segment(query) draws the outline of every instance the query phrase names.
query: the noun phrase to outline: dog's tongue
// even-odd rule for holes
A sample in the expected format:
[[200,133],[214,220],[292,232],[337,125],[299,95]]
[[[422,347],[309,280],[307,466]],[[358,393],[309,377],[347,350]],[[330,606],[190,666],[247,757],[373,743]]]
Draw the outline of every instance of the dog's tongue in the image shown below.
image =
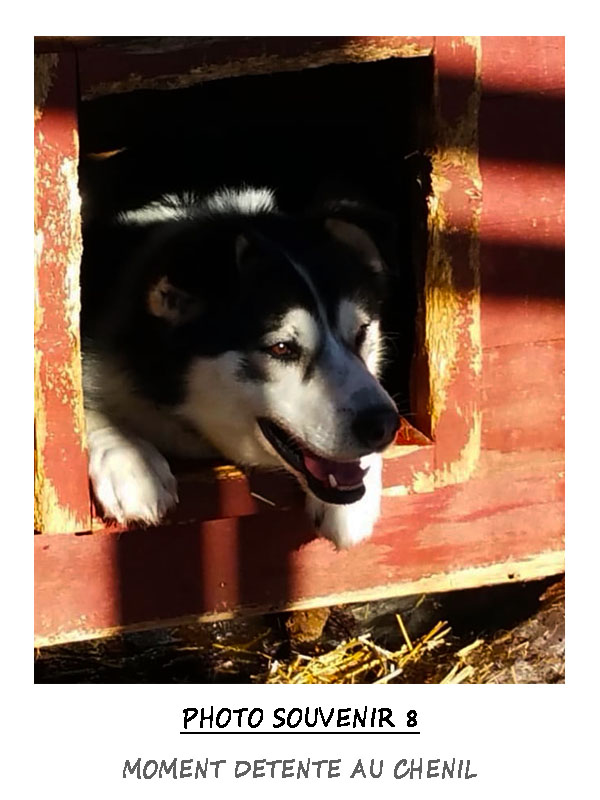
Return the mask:
[[367,470],[361,468],[359,461],[349,462],[338,462],[319,457],[314,454],[307,451],[303,450],[303,458],[306,469],[318,480],[335,488],[352,488],[360,485]]

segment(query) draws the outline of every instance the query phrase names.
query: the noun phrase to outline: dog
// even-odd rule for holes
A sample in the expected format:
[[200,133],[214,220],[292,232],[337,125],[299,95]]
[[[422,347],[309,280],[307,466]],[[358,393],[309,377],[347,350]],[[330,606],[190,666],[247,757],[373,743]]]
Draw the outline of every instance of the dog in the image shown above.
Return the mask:
[[118,212],[110,220],[93,220],[85,227],[82,272],[82,335],[84,391],[90,478],[94,494],[105,516],[124,524],[156,525],[178,503],[177,484],[165,457],[209,458],[221,456],[242,467],[288,470],[304,488],[307,512],[318,532],[343,550],[370,536],[380,512],[382,452],[394,439],[399,423],[398,409],[379,381],[383,347],[379,321],[387,268],[371,235],[352,218],[352,203],[332,202],[326,209],[289,215],[279,210],[272,190],[245,186],[220,189],[204,196],[191,192],[166,195],[141,207]]

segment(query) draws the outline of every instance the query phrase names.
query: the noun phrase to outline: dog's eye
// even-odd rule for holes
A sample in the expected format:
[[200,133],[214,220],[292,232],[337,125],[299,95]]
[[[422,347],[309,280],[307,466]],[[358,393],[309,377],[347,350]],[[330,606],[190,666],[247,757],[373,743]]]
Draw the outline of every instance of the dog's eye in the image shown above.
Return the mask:
[[277,359],[290,361],[291,360],[295,360],[299,357],[298,349],[292,342],[281,342],[278,342],[266,348],[266,352]]
[[357,332],[355,339],[355,349],[359,351],[365,341],[369,325],[368,323],[360,326]]

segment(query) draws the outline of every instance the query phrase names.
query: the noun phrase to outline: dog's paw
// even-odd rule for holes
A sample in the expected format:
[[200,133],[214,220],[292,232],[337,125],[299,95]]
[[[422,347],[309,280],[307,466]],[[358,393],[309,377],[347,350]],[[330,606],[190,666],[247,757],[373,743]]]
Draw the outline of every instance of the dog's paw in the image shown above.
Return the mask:
[[153,445],[141,439],[128,439],[111,427],[92,432],[88,437],[89,457],[89,474],[95,495],[105,516],[121,523],[138,522],[149,525],[156,525],[178,501],[177,484],[166,460]]
[[324,537],[332,541],[338,550],[347,549],[370,537],[380,514],[382,461],[380,455],[373,455],[364,460],[363,466],[369,466],[369,472],[365,478],[366,491],[364,497],[355,503],[344,505],[336,505],[324,503],[311,495],[307,495],[306,510],[320,536]]

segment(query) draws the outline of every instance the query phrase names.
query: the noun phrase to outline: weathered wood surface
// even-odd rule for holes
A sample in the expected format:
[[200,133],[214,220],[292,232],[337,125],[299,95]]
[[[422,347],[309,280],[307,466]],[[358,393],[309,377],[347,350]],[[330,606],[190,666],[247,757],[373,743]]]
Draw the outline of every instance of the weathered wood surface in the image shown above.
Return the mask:
[[483,99],[480,121],[480,164],[485,193],[481,222],[481,278],[483,297],[481,320],[484,348],[564,338],[564,112],[565,70],[563,37],[485,37],[483,49]]
[[[211,520],[291,510],[301,514],[304,504],[304,496],[296,481],[285,472],[271,473],[259,470],[243,472],[234,466],[190,461],[171,462],[178,481],[179,502],[165,523],[169,526],[187,525]],[[383,484],[393,496],[431,490],[429,479],[424,477],[432,474],[434,459],[434,444],[404,420],[394,446],[389,448],[384,458]],[[92,505],[91,530],[107,530],[114,533],[126,531],[126,527],[115,523],[106,523]]]
[[374,539],[352,550],[337,554],[329,542],[315,540],[306,519],[296,512],[275,512],[209,522],[128,532],[121,535],[101,531],[87,536],[36,537],[36,633],[38,644],[99,636],[123,626],[145,628],[177,619],[213,619],[239,613],[256,613],[285,608],[300,608],[525,579],[558,572],[563,568],[562,540],[563,518],[561,463],[549,464],[543,452],[527,458],[483,459],[480,477],[427,494],[384,498],[384,515]]
[[70,54],[36,56],[35,75],[35,360],[35,529],[46,532],[68,532],[88,529],[90,525],[90,507],[84,435],[79,338],[79,268],[81,244],[77,166],[78,162],[77,105],[75,57]]
[[367,61],[396,56],[403,57],[426,55],[432,53],[433,37],[379,37],[215,37],[201,40],[198,45],[157,53],[142,44],[136,48],[135,42],[126,53],[121,47],[112,49],[109,56],[102,49],[90,48],[80,54],[81,93],[85,99],[140,89],[164,89],[183,88],[207,80],[244,75],[286,71],[354,61]]
[[[478,123],[481,99],[481,40],[477,37],[465,38],[438,37],[435,44],[434,123],[434,146],[431,153],[432,169],[432,194],[430,200],[430,239],[425,281],[426,323],[426,344],[429,363],[432,428],[435,440],[435,474],[431,476],[436,487],[468,480],[475,472],[480,454],[481,420],[480,397],[481,360],[479,233],[478,229],[482,203],[482,186],[477,157]],[[460,74],[460,81],[447,77]]]
[[[433,187],[428,220],[430,244],[425,284],[426,314],[421,357],[427,360],[434,445],[391,451],[385,463],[383,517],[372,540],[347,553],[335,553],[329,543],[315,540],[299,510],[301,496],[290,480],[252,479],[250,487],[238,472],[223,467],[218,480],[183,479],[181,510],[171,524],[159,529],[121,532],[105,528],[89,535],[36,536],[36,635],[40,643],[97,636],[122,626],[151,626],[178,618],[194,618],[287,607],[301,607],[537,576],[559,571],[563,563],[564,508],[563,270],[562,110],[564,79],[564,40],[530,37],[467,39],[436,38],[433,52],[436,71],[436,137],[432,149]],[[110,81],[123,81],[132,89],[132,77],[114,62],[105,66],[91,50],[84,55],[83,92],[110,91]],[[215,43],[214,57],[215,75],[227,73],[227,50]],[[242,45],[232,75],[258,66]],[[295,45],[297,67],[306,53],[306,40],[285,40],[285,58]],[[155,61],[147,74],[151,81],[171,73]],[[357,36],[351,49],[354,58],[362,46]],[[277,41],[271,40],[269,53],[277,59]],[[274,62],[265,59],[258,71],[268,71]]]

